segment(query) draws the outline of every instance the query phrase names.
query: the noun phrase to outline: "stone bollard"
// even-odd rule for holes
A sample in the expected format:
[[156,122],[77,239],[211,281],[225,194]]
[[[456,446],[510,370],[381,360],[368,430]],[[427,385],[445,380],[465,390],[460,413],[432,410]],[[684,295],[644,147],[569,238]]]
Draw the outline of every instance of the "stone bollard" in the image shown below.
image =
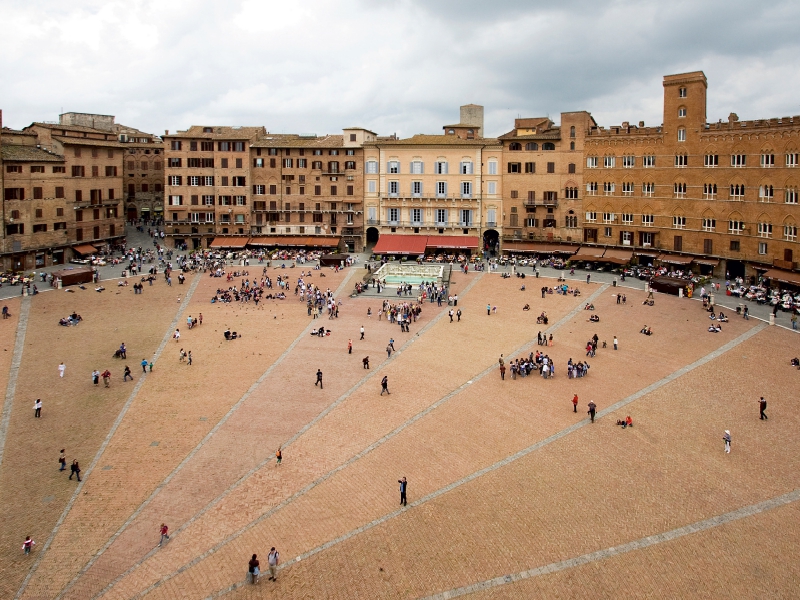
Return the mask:
[[682,288],[678,288],[678,296],[679,298],[683,298],[684,296],[684,289]]
[[63,285],[63,282],[61,278],[57,279],[57,287],[58,289],[62,289]]
[[775,324],[775,315],[774,313],[770,313],[769,318],[769,324],[770,326],[774,326]]

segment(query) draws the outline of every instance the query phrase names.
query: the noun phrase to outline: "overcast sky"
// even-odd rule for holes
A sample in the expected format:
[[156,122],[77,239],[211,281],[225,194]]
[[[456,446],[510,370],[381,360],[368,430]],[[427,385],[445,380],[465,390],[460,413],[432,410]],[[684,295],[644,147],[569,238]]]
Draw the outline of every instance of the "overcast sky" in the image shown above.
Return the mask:
[[494,136],[511,130],[514,117],[549,116],[558,123],[561,111],[589,110],[601,126],[644,120],[649,125],[662,123],[662,75],[702,69],[709,80],[708,119],[713,122],[733,111],[745,119],[800,115],[800,1],[581,1],[421,0],[316,2],[252,0],[0,0],[3,28],[0,37],[0,102],[5,125],[19,128],[37,120],[55,121],[62,110],[116,115],[118,122],[158,134],[197,125],[264,125],[271,133],[339,133],[343,127],[360,126],[384,134],[440,133],[442,125],[458,121],[460,104],[475,103],[485,105],[485,135]]

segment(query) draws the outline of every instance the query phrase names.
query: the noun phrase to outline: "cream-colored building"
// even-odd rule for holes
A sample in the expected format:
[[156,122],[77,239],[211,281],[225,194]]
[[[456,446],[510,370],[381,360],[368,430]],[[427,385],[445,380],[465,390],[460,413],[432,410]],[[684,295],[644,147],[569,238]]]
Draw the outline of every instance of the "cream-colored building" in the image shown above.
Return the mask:
[[[502,147],[497,139],[483,138],[483,108],[476,105],[461,106],[461,121],[457,124],[445,126],[442,135],[419,134],[406,139],[379,138],[373,143],[364,143],[364,202],[367,246],[375,244],[381,236],[396,234],[431,236],[430,251],[438,247],[475,251],[488,245],[495,246],[500,238],[502,202],[501,175]],[[436,240],[444,236],[451,238],[438,245]]]

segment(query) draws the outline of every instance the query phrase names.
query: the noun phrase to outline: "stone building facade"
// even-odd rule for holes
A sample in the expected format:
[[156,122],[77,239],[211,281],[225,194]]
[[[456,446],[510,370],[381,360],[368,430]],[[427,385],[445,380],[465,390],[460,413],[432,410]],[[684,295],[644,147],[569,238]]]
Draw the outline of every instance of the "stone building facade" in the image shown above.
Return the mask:
[[128,136],[124,135],[124,168],[125,218],[129,221],[158,222],[163,218],[164,202],[164,144],[156,137],[149,135]]
[[310,136],[266,134],[252,144],[251,157],[253,203],[250,233],[254,236],[249,245],[262,247],[289,246],[322,247],[353,252],[363,251],[364,144],[374,142],[376,134],[361,128],[343,129],[343,135]]
[[741,121],[733,113],[724,121],[708,122],[706,114],[707,79],[701,71],[664,77],[664,113],[662,126],[652,127],[627,123],[607,128],[590,126],[586,136],[584,155],[584,196],[581,222],[583,243],[630,248],[647,262],[662,252],[694,258],[698,264],[713,268],[719,263],[717,274],[754,275],[774,266],[792,270],[798,264],[797,228],[800,217],[798,198],[800,187],[800,116]]
[[446,243],[452,248],[474,251],[485,246],[496,247],[502,228],[502,145],[495,138],[483,138],[483,108],[476,105],[461,106],[461,121],[457,124],[443,126],[444,133],[440,135],[419,134],[406,139],[379,138],[364,147],[366,235],[367,245],[375,242],[383,235],[399,234],[454,238]]
[[560,242],[574,243],[580,241],[579,215],[582,211],[583,191],[583,154],[585,137],[590,128],[596,125],[588,112],[561,113],[561,123],[557,126],[547,117],[515,119],[513,130],[499,137],[503,152],[502,170],[503,184],[503,250],[512,251],[516,248],[535,248],[529,242],[534,241],[547,243]]
[[112,131],[65,123],[34,123],[20,131],[2,129],[0,144],[2,151],[3,223],[2,265],[5,270],[25,270],[63,263],[107,249],[124,238],[124,222],[121,216],[123,153],[116,135]]
[[251,225],[251,192],[250,145],[267,132],[263,127],[223,127],[193,126],[188,129],[171,134],[167,131],[163,137],[165,166],[164,218],[166,234],[178,245],[184,244],[191,249],[208,248],[215,238],[230,238],[232,244],[244,244],[249,236]]

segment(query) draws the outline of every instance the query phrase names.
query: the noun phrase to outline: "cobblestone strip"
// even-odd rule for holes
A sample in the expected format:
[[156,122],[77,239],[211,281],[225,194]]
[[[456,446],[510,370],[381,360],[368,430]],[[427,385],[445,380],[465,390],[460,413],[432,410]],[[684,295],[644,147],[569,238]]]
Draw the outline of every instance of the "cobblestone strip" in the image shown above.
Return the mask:
[[745,518],[800,500],[800,488],[786,494],[682,527],[636,540],[622,545],[608,548],[529,570],[506,575],[426,597],[422,600],[446,600],[535,577],[565,570],[606,559],[632,551],[640,550]]
[[[588,425],[590,420],[586,418],[520,451],[429,494],[411,503],[406,507],[391,512],[302,554],[294,559],[286,560],[278,569],[283,569],[317,554],[351,538],[386,522],[402,514],[411,508],[422,505],[480,477],[503,467]],[[768,326],[761,323],[710,353],[664,377],[660,380],[640,390],[597,413],[596,419],[606,415],[652,392],[695,369],[711,361],[747,340]],[[243,586],[244,582],[240,581],[208,597],[217,598]],[[185,570],[200,561],[196,560],[183,567],[172,576]],[[566,322],[567,317],[563,317],[557,324]],[[146,591],[152,591],[152,586]],[[206,553],[211,554],[213,550]]]
[[[496,365],[491,365],[428,407],[410,418],[393,430],[368,446],[345,462],[320,477],[267,511],[250,523],[227,537],[210,549],[166,577],[142,591],[136,598],[140,598],[170,579],[197,564],[236,538],[257,525],[324,482],[337,473],[348,467],[385,443],[422,418],[478,381],[496,370]],[[544,333],[553,333],[583,311],[583,304],[578,304],[575,308],[547,329]],[[515,356],[528,352],[536,343],[532,341],[525,344],[506,356],[510,359]],[[610,286],[606,283],[593,293],[586,301],[591,302],[604,292]],[[371,376],[368,376],[328,408],[325,414]],[[425,326],[417,335],[422,333],[447,313],[443,311],[436,319]],[[109,585],[96,598],[107,592],[114,583],[134,569],[132,568]],[[478,280],[476,277],[460,294],[465,295]],[[213,502],[215,504],[234,488],[231,488]],[[211,504],[202,511],[204,512],[211,508]],[[291,440],[298,439],[300,433]],[[198,513],[191,521],[200,516]],[[270,461],[265,461],[259,468]],[[241,484],[241,479],[235,486]]]
[[[130,516],[111,537],[106,543],[80,570],[55,599],[58,600],[71,589],[81,576],[87,572],[90,568],[151,502],[158,494],[211,438],[283,360],[308,332],[314,323],[312,320],[308,325],[276,360],[248,389],[213,428],[206,435],[198,444],[159,485],[155,488],[151,494]],[[334,293],[335,297],[340,297],[356,269],[351,269],[350,273],[344,279]],[[159,348],[159,354],[171,337],[167,334]],[[198,276],[190,291],[191,295],[202,277]],[[189,299],[188,295],[181,307],[179,317]],[[177,325],[177,316],[168,333]],[[149,552],[145,558],[153,553]]]
[[15,343],[9,377],[0,425],[0,465],[2,465],[2,460],[4,451],[4,447],[11,416],[12,407],[15,394],[17,380],[23,352],[26,333],[31,302],[31,296],[24,296],[21,302]]
[[[82,480],[77,486],[73,494],[59,518],[55,526],[15,596],[15,600],[21,597],[51,544],[75,502],[80,495],[83,485],[96,466],[107,447],[147,378],[147,374],[142,374],[137,380],[132,391],[91,463],[85,472]],[[200,281],[201,275],[197,274],[192,282],[180,305],[176,314],[152,358],[152,362],[155,363],[171,338],[174,330],[178,325],[180,319]]]
[[[227,537],[207,552],[156,584],[159,585],[217,550],[245,531],[257,524],[303,495],[336,473],[392,437],[396,432],[392,432],[352,458],[295,493],[240,530]],[[385,359],[312,420],[291,437],[282,447],[288,447],[351,395],[379,372],[381,367],[389,363],[391,359]],[[248,472],[186,522],[176,529],[172,535],[178,534],[194,523],[257,472],[274,459],[270,456]],[[113,580],[93,598],[98,598],[105,594],[118,582],[136,569],[144,562],[157,552],[154,548],[128,569]],[[446,315],[448,311],[440,311],[440,313],[419,330],[413,337],[408,340],[394,353],[395,357],[399,355],[413,342]],[[480,273],[460,293],[463,298],[484,274]],[[150,587],[138,597],[149,592]]]

